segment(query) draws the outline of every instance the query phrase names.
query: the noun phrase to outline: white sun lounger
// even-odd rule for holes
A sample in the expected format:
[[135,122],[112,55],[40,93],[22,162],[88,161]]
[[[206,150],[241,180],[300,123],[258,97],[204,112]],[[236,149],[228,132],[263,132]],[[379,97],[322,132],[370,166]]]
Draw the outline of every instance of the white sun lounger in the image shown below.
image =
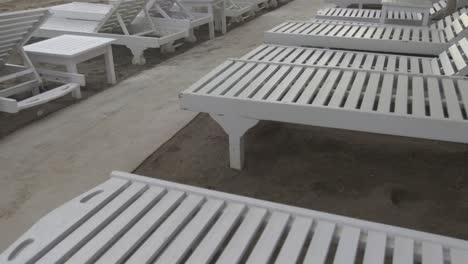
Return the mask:
[[[70,74],[54,71],[46,70],[36,71],[30,60],[24,50],[23,45],[30,39],[32,32],[40,26],[49,16],[49,12],[45,9],[32,10],[6,13],[0,14],[0,112],[16,113],[22,110],[38,105],[43,104],[71,93],[73,97],[80,98],[80,84],[84,84],[84,76],[75,74]],[[40,93],[40,87],[42,87],[42,81],[40,73],[44,79],[56,82],[64,82],[66,83],[50,90]],[[20,54],[23,65],[9,64],[8,61],[12,53]],[[31,91],[33,96],[23,100],[19,101],[11,97]]]
[[437,55],[448,48],[454,43],[468,35],[466,28],[468,25],[468,16],[465,12],[443,30],[426,27],[369,24],[360,22],[337,21],[331,22],[310,21],[298,22],[286,22],[266,32],[264,38],[265,43],[273,44],[332,48],[384,52],[432,55]]
[[[135,64],[145,64],[143,53],[147,48],[161,48],[163,52],[169,52],[174,50],[173,43],[177,40],[182,39],[188,36],[188,29],[168,28],[156,25],[151,20],[145,7],[147,0],[118,0],[112,5],[105,5],[75,2],[65,5],[52,8],[53,16],[35,32],[34,36],[39,37],[51,38],[65,34],[93,36],[111,38],[116,40],[113,44],[123,45],[129,48],[134,56],[132,62]],[[144,23],[140,20],[137,24],[132,24],[137,16],[142,10],[145,12]]]
[[[214,28],[214,19],[212,15],[208,13],[202,13],[194,12],[190,11],[186,8],[177,0],[150,0],[147,5],[147,8],[156,25],[167,25],[164,27],[174,27],[187,28],[186,24],[188,24],[190,34],[188,38],[192,42],[196,41],[196,37],[194,34],[193,29],[203,25],[208,24],[209,30],[209,35],[211,40],[215,37]],[[175,26],[180,24],[180,26]]]
[[257,4],[252,3],[251,1],[235,0],[226,0],[224,1],[225,9],[225,14],[229,19],[229,23],[235,22],[239,23],[250,17],[254,17],[255,15],[255,11],[258,9]]
[[266,44],[255,49],[256,53],[251,53],[249,57],[245,57],[244,59],[269,62],[286,62],[301,65],[331,67],[346,69],[365,70],[373,70],[391,73],[410,73],[428,75],[444,75],[451,76],[453,75],[464,76],[468,75],[468,40],[465,38],[437,56],[432,58],[428,57],[409,56],[380,53],[373,53],[341,50],[310,48]]
[[[260,120],[267,120],[378,133],[439,140],[468,143],[468,118],[466,110],[468,106],[468,79],[461,78],[405,73],[395,73],[383,72],[378,69],[343,69],[338,67],[305,65],[290,62],[300,53],[300,49],[285,57],[279,56],[273,59],[266,57],[271,56],[256,49],[240,59],[230,59],[205,76],[180,95],[181,109],[208,113],[220,124],[229,136],[230,163],[232,168],[241,169],[243,165],[243,135]],[[309,56],[303,52],[302,57]]]
[[[339,20],[354,21],[372,23],[380,23],[381,15],[382,11],[377,9],[366,9],[344,8],[325,8],[317,11],[317,15],[312,19],[324,19]],[[421,25],[422,21],[422,14],[417,12],[403,11],[397,12],[389,11],[386,21],[390,24],[415,25]],[[432,24],[430,27],[442,29],[455,20],[462,14],[467,12],[466,8],[462,8],[451,15],[447,16],[439,21]],[[434,5],[439,5],[438,3],[434,3]]]
[[150,178],[122,172],[112,172],[110,179],[54,210],[35,224],[0,256],[0,262],[4,264],[27,263],[140,263],[173,264],[177,263],[196,264],[217,263],[221,264],[236,263],[260,264],[273,263],[331,263],[342,264],[349,263],[384,264],[391,258],[395,264],[415,263],[430,264],[465,264],[468,257],[468,241],[311,210]]

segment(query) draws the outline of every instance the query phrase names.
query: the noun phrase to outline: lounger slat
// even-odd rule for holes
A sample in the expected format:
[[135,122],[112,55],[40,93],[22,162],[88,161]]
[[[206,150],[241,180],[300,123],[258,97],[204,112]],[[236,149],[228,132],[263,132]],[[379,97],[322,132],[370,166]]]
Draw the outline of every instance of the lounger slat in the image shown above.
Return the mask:
[[450,255],[452,263],[453,264],[461,264],[465,263],[468,258],[468,252],[461,250],[456,249],[452,249],[451,251],[450,249]]
[[115,263],[121,262],[133,253],[135,249],[137,249],[165,219],[177,206],[184,198],[184,192],[176,191],[171,190],[152,208],[126,233],[103,254],[96,262],[96,264]]
[[324,82],[321,88],[317,94],[315,98],[311,103],[316,106],[320,106],[325,105],[327,99],[332,95],[331,93],[336,83],[339,79],[340,71],[338,70],[331,70],[327,78]]
[[433,116],[437,118],[443,118],[444,116],[443,108],[442,103],[442,99],[439,88],[437,79],[432,78],[428,78],[427,82],[428,88],[429,103],[431,116]]
[[281,101],[287,103],[291,103],[296,101],[302,92],[305,88],[306,83],[307,83],[311,76],[313,76],[315,71],[314,69],[308,68],[310,69],[305,69],[304,71],[294,84],[288,91],[282,99]]
[[191,218],[191,217],[198,209],[202,204],[204,197],[197,195],[188,195],[184,200],[177,208],[145,241],[138,249],[135,253],[130,256],[126,263],[134,263],[151,262],[162,252],[164,248],[185,225]]
[[423,78],[421,77],[414,77],[412,83],[412,113],[416,116],[422,117],[426,115],[425,112],[425,98],[423,82]]
[[336,253],[333,264],[350,264],[355,263],[355,260],[357,252],[360,234],[360,230],[357,228],[351,227],[347,227],[342,230]]
[[395,113],[400,114],[407,114],[408,112],[407,107],[408,109],[408,78],[409,77],[400,75],[401,76],[398,76],[396,92],[395,97]]
[[219,218],[216,223],[205,237],[196,248],[189,258],[185,263],[190,264],[205,264],[210,262],[236,224],[239,220],[243,211],[246,209],[246,206],[242,204],[230,203],[226,207]]
[[425,264],[442,264],[444,263],[443,254],[443,250],[441,245],[439,245],[432,243],[427,242],[423,242],[422,247],[422,263]]
[[448,112],[449,118],[455,120],[463,120],[462,116],[458,98],[453,81],[449,80],[442,80],[442,84],[444,88],[444,93],[446,100],[446,105]]
[[41,257],[37,263],[55,263],[65,261],[75,253],[82,245],[86,243],[105,227],[140,196],[147,190],[148,186],[141,183],[136,183],[131,185],[93,216],[80,226],[64,239],[56,246]]
[[353,73],[349,71],[347,71],[343,73],[343,74],[328,105],[328,106],[333,107],[340,107],[344,101],[344,97],[350,85],[350,83]]
[[132,226],[164,195],[164,189],[156,187],[148,190],[132,204],[132,206],[114,219],[110,224],[102,229],[96,236],[91,239],[76,253],[69,259],[68,258],[67,263],[85,263],[95,261],[100,254],[101,254]]
[[386,241],[387,237],[385,233],[372,231],[367,236],[365,252],[363,262],[363,264],[384,264],[385,258],[386,245]]
[[244,218],[241,224],[237,229],[224,250],[216,262],[221,264],[238,263],[244,255],[254,236],[257,232],[262,222],[265,217],[267,212],[265,209],[255,208],[251,208],[247,213]]
[[291,227],[289,232],[278,256],[275,261],[276,264],[282,264],[297,263],[299,257],[302,249],[307,238],[309,234],[310,229],[312,225],[312,221],[313,220],[301,217],[296,217],[292,223]]
[[361,94],[366,76],[366,74],[362,72],[360,72],[356,74],[355,78],[344,106],[347,109],[353,109],[357,108],[359,99],[360,99]]
[[393,264],[413,264],[414,262],[414,242],[412,239],[400,237],[395,238],[395,244],[393,254]]
[[450,60],[447,53],[445,51],[439,55],[440,60],[442,65],[442,69],[443,69],[445,74],[448,75],[453,75],[455,72],[453,68]]
[[221,200],[208,200],[201,208],[194,217],[165,250],[155,263],[157,264],[170,263],[180,263],[182,259],[197,242],[197,241],[203,234],[208,227],[213,221],[216,216],[221,209],[225,202]]
[[376,102],[377,98],[376,95],[377,95],[377,91],[379,84],[381,75],[376,73],[370,75],[368,83],[365,90],[364,95],[361,106],[361,109],[365,111],[372,111]]
[[253,80],[257,80],[256,77],[268,66],[265,64],[261,65],[256,65],[245,77],[240,80],[230,89],[225,94],[225,96],[229,97],[233,97],[238,95],[238,93],[243,91],[243,90],[247,85],[247,84]]
[[334,234],[335,230],[335,224],[327,222],[319,221],[314,231],[312,239],[309,246],[303,263],[325,263]]
[[300,96],[297,100],[297,103],[302,104],[309,104],[313,97],[317,91],[320,83],[324,80],[328,71],[324,69],[321,69],[316,72],[315,72],[314,76],[310,81],[308,85],[306,86],[304,90]]
[[378,112],[385,113],[390,113],[391,111],[391,107],[393,92],[394,80],[394,76],[390,74],[385,74],[382,83],[382,88],[380,92],[379,101],[377,109]]
[[450,47],[449,50],[451,57],[456,67],[457,72],[458,71],[460,71],[464,68],[467,67],[467,64],[462,55],[458,49],[457,45],[455,44]]
[[283,213],[275,212],[271,216],[262,234],[258,240],[248,259],[246,263],[249,264],[257,264],[268,263],[272,255],[281,236],[285,230],[287,223],[291,215]]

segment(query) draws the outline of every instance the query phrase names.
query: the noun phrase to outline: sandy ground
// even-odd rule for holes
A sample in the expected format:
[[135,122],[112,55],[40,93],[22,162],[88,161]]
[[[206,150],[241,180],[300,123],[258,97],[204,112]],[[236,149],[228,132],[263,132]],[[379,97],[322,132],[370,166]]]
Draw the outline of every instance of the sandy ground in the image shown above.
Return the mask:
[[246,168],[242,171],[236,171],[228,168],[227,138],[222,129],[207,114],[201,114],[147,159],[135,172],[140,174],[178,182],[303,207],[451,236],[468,239],[468,166],[466,161],[468,150],[466,145],[372,134],[271,122],[262,122],[246,134]]
[[[157,50],[149,51],[150,59],[161,61],[154,64],[149,63],[150,70],[137,69],[125,79],[121,78],[118,84],[107,89],[96,86],[98,93],[78,102],[71,102],[59,111],[53,111],[0,139],[0,252],[42,216],[54,208],[107,179],[111,170],[133,171],[149,156],[177,132],[193,119],[194,113],[180,110],[178,99],[179,92],[185,89],[227,58],[241,56],[263,42],[263,32],[288,19],[305,19],[314,14],[319,5],[319,1],[296,0],[280,8],[266,12],[256,18],[231,29],[228,33],[213,40],[203,42],[175,55],[162,60],[160,58]],[[131,67],[118,66],[120,72],[130,71]],[[103,75],[96,74],[96,84],[103,81]]]

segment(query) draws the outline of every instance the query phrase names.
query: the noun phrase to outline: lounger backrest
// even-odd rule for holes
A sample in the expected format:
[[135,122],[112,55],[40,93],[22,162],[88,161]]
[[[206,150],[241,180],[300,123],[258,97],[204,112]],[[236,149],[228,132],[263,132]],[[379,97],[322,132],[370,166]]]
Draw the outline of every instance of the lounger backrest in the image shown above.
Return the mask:
[[16,50],[24,45],[30,38],[33,32],[51,15],[47,9],[36,9],[26,11],[12,12],[0,14],[0,65],[5,64],[8,60],[9,56]]
[[468,15],[467,13],[463,13],[443,30],[445,34],[445,39],[447,42],[454,41],[463,37],[467,35],[468,33],[468,28],[467,30],[468,24]]
[[433,7],[430,10],[430,15],[432,16],[436,14],[446,8],[447,4],[447,0],[440,0],[440,1],[433,3]]
[[468,67],[467,63],[468,59],[468,38],[464,38],[459,41],[451,46],[445,51],[444,51],[431,61],[432,67],[434,74],[451,75],[456,75],[463,76],[468,74]]
[[147,0],[118,0],[113,6],[111,10],[98,27],[98,32],[108,33],[113,32],[121,32],[122,28],[121,23],[123,23],[127,28],[137,16],[145,7]]
[[447,16],[432,24],[431,27],[431,28],[436,29],[443,29],[450,25],[452,23],[459,18],[459,16],[463,14],[468,12],[467,8],[463,8],[459,10],[450,15]]

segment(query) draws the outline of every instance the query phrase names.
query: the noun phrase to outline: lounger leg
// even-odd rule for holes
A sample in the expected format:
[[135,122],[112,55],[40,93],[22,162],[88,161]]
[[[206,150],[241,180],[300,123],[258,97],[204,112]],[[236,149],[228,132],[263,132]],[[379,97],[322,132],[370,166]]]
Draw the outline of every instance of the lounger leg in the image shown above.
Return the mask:
[[81,99],[82,95],[81,94],[81,87],[79,86],[74,90],[73,90],[71,94],[73,98],[77,99]]
[[133,55],[132,62],[132,64],[140,65],[144,65],[146,62],[145,58],[144,57],[144,50],[147,48],[131,46],[127,46],[131,51]]
[[215,37],[215,30],[214,21],[212,21],[208,24],[209,30],[209,35],[210,39],[214,39]]
[[243,166],[244,160],[244,151],[243,136],[247,131],[258,123],[258,120],[245,118],[238,116],[233,116],[219,115],[211,114],[211,117],[220,124],[229,137],[229,143],[230,165],[231,168],[241,170]]
[[275,8],[278,6],[278,1],[276,0],[270,0],[270,7]]
[[173,46],[173,42],[172,42],[165,44],[161,46],[161,52],[164,53],[171,53],[175,52],[175,47]]
[[185,38],[187,40],[185,41],[191,42],[195,42],[197,41],[197,37],[195,35],[194,30],[192,27],[189,31],[189,36]]
[[105,59],[105,63],[106,69],[107,79],[108,83],[113,84],[117,83],[116,82],[116,78],[114,64],[112,49],[113,48],[109,45],[104,55]]

